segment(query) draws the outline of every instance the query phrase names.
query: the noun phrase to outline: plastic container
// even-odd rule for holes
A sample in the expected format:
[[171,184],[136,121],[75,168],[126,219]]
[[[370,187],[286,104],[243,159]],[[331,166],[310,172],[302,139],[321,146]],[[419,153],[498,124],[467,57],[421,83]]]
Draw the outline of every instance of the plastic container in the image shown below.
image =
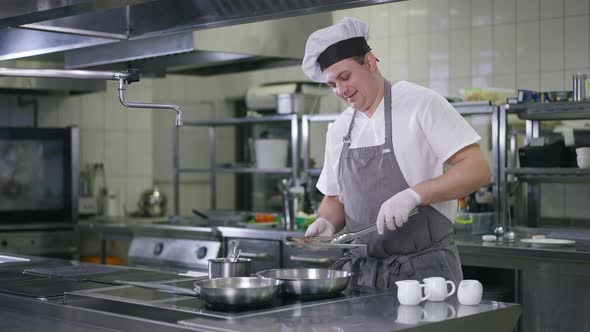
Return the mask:
[[280,139],[259,139],[255,141],[256,168],[283,168],[287,167],[288,144],[288,140]]
[[471,234],[477,235],[486,234],[491,234],[494,222],[494,212],[484,212],[480,213],[469,213],[472,218],[471,230]]
[[472,227],[473,219],[471,215],[467,213],[458,213],[456,217],[455,216],[455,221],[454,226],[457,233],[471,233],[472,229]]

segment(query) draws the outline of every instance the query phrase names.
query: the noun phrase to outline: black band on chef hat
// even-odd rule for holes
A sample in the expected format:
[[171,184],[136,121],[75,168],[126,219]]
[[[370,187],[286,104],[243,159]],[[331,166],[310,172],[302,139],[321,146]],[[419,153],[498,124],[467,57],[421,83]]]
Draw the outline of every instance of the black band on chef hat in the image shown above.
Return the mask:
[[361,36],[339,41],[339,42],[333,44],[324,50],[319,56],[317,61],[322,72],[333,64],[345,59],[356,56],[363,56],[371,50],[364,37]]

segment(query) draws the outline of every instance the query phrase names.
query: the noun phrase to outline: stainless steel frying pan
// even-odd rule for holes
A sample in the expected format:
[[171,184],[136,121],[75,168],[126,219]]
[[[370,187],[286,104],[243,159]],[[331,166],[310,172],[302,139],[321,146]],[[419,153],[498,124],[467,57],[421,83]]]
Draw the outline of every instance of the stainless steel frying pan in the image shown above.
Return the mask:
[[279,295],[281,286],[284,282],[274,279],[266,279],[255,277],[233,277],[231,278],[220,278],[199,280],[194,283],[194,290],[185,288],[149,282],[129,281],[115,281],[118,283],[144,288],[153,289],[165,292],[190,296],[197,296],[202,300],[212,305],[226,307],[248,306],[261,305],[269,303]]
[[326,269],[294,268],[292,269],[276,269],[261,271],[256,273],[259,277],[274,280],[278,280],[283,282],[282,287],[284,293],[297,296],[328,296],[340,293],[347,288],[353,273],[347,271]]

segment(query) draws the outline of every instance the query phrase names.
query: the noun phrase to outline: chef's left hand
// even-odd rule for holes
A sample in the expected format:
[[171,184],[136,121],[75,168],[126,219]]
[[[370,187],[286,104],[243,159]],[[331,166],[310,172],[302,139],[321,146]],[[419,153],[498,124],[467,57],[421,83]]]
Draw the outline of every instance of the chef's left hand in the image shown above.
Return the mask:
[[410,211],[420,203],[420,196],[415,191],[409,188],[398,193],[383,203],[380,209],[376,222],[378,233],[383,235],[385,224],[389,230],[396,230],[394,229],[404,226],[402,225],[408,221]]

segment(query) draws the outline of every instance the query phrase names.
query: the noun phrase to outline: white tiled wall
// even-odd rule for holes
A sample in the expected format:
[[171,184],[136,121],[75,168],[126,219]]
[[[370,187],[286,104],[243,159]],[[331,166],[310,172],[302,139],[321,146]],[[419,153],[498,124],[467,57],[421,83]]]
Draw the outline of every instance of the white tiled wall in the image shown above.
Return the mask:
[[[446,96],[459,96],[459,89],[469,87],[492,87],[516,89],[522,88],[547,91],[571,89],[571,77],[574,72],[590,72],[590,0],[409,0],[409,1],[338,11],[333,14],[334,22],[345,16],[363,19],[369,18],[370,31],[369,45],[390,43],[388,49],[373,47],[373,51],[379,59],[382,73],[391,80],[403,79],[427,86]],[[582,217],[590,215],[587,210],[590,202],[590,185],[547,184],[542,186],[542,215],[557,217]],[[482,129],[474,125],[480,134],[487,135]]]

